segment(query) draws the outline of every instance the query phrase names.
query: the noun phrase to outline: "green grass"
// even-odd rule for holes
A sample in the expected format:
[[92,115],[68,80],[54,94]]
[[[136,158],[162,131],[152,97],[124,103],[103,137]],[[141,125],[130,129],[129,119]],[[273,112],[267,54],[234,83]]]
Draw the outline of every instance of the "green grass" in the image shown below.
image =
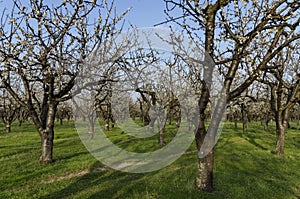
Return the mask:
[[[216,147],[214,178],[216,191],[212,193],[203,193],[195,188],[195,177],[197,173],[197,154],[193,143],[184,155],[172,164],[167,167],[155,172],[140,174],[133,174],[107,169],[92,156],[85,148],[79,138],[72,122],[67,122],[62,126],[57,125],[55,131],[54,157],[55,163],[48,165],[39,164],[40,141],[38,134],[31,123],[27,122],[21,128],[13,124],[12,133],[5,133],[3,124],[0,125],[0,198],[164,198],[272,198],[300,198],[300,128],[295,125],[287,133],[285,156],[280,158],[273,153],[275,144],[274,125],[267,133],[259,123],[249,123],[248,128],[249,135],[243,135],[241,124],[235,130],[232,123],[226,123]],[[141,152],[157,150],[159,148],[156,136],[146,139],[136,139],[125,134],[117,128],[107,134],[114,143],[127,150]],[[174,135],[174,126],[167,126],[166,135],[166,142],[170,141]]]

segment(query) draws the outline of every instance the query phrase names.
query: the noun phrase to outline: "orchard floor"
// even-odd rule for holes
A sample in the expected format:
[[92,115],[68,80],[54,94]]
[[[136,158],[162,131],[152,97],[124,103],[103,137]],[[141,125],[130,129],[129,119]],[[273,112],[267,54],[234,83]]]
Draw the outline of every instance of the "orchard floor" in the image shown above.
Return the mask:
[[[240,123],[236,130],[231,122],[226,123],[216,146],[214,177],[215,192],[211,193],[206,193],[199,191],[195,188],[195,177],[197,173],[197,155],[194,142],[190,147],[180,158],[170,165],[160,170],[147,173],[135,174],[118,171],[109,168],[99,162],[89,153],[80,140],[73,123],[65,121],[62,126],[56,125],[55,133],[54,156],[55,162],[49,165],[39,164],[40,139],[32,124],[28,122],[21,127],[16,124],[12,126],[12,133],[5,133],[3,124],[0,125],[0,198],[140,198],[168,198],[172,199],[177,198],[181,199],[190,198],[237,198],[241,199],[250,198],[262,198],[266,199],[273,198],[300,198],[300,127],[292,123],[292,128],[288,130],[286,137],[285,157],[279,157],[273,153],[275,144],[274,124],[271,124],[269,131],[264,131],[259,122],[248,123],[248,135],[243,135]],[[123,148],[130,151],[136,150],[140,152],[151,151],[159,148],[156,136],[143,141],[127,136],[120,129],[116,128],[106,133],[114,143]],[[175,125],[166,127],[166,143],[174,138]]]

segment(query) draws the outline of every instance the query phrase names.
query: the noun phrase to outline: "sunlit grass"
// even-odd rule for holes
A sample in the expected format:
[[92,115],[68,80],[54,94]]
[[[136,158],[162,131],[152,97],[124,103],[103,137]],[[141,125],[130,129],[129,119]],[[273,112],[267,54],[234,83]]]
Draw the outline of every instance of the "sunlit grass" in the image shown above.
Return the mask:
[[[38,134],[31,123],[27,122],[21,127],[14,125],[10,134],[6,133],[2,122],[0,126],[0,198],[295,198],[300,197],[300,127],[295,124],[287,132],[285,156],[280,158],[273,153],[275,145],[275,131],[274,124],[270,125],[270,130],[266,132],[258,121],[248,124],[248,134],[243,136],[241,124],[235,130],[233,123],[226,123],[216,147],[214,178],[216,191],[209,194],[198,191],[194,185],[197,172],[197,155],[194,142],[184,155],[172,164],[158,171],[140,174],[132,174],[108,169],[94,158],[85,148],[80,140],[72,122],[65,122],[63,126],[57,125],[55,130],[54,163],[49,165],[39,164],[40,140]],[[153,151],[160,148],[157,142],[157,136],[143,139],[138,139],[128,135],[116,127],[105,134],[115,143],[126,150],[140,152]],[[166,143],[170,142],[176,133],[176,127],[172,125],[166,127]]]

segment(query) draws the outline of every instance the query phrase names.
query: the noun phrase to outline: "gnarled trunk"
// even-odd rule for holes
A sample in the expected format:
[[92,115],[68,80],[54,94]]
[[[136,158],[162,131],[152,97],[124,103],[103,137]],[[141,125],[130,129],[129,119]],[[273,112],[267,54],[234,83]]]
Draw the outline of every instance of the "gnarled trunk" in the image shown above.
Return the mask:
[[40,162],[45,163],[49,163],[53,162],[53,147],[54,133],[54,129],[52,128],[53,129],[42,130],[44,131],[40,132],[41,138],[41,151]]
[[54,131],[55,116],[57,109],[57,107],[58,103],[53,101],[48,101],[47,103],[43,103],[43,106],[41,114],[41,122],[42,126],[38,126],[41,124],[39,122],[34,119],[35,124],[39,132],[41,140],[41,151],[40,162],[43,163],[52,163],[53,161],[53,151]]

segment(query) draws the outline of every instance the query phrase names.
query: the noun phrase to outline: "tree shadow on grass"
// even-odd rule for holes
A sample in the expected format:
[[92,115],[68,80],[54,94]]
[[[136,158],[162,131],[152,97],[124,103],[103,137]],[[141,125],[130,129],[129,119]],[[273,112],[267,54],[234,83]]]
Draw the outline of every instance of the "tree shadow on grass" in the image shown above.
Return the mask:
[[123,172],[113,170],[106,167],[98,167],[100,162],[96,162],[89,170],[89,172],[79,177],[77,177],[76,181],[70,184],[66,187],[60,190],[43,196],[39,198],[66,198],[71,197],[75,195],[80,195],[81,192],[85,192],[87,191],[92,192],[89,194],[85,193],[85,195],[94,195],[95,198],[116,198],[116,195],[119,189],[120,190],[125,186],[129,185],[133,187],[137,185],[138,180],[144,177],[146,174],[131,174]]
[[[295,182],[295,177],[285,169],[285,162],[281,158],[271,155],[269,159],[262,158],[258,155],[247,153],[249,154],[245,154],[246,158],[244,157],[236,157],[232,159],[235,161],[226,161],[224,167],[227,167],[226,172],[217,173],[218,180],[217,181],[219,188],[226,192],[226,194],[231,195],[233,192],[234,194],[232,198],[284,198],[296,194],[294,188],[298,185]],[[226,182],[226,185],[221,183]]]
[[254,136],[250,134],[248,134],[246,140],[250,143],[256,147],[257,147],[262,150],[268,151],[269,149],[258,143],[257,143],[255,139],[257,139],[257,136]]
[[57,162],[68,160],[82,155],[86,155],[90,153],[87,151],[82,151],[84,152],[73,153],[69,155],[60,156],[60,155],[55,156],[55,157],[54,161]]

